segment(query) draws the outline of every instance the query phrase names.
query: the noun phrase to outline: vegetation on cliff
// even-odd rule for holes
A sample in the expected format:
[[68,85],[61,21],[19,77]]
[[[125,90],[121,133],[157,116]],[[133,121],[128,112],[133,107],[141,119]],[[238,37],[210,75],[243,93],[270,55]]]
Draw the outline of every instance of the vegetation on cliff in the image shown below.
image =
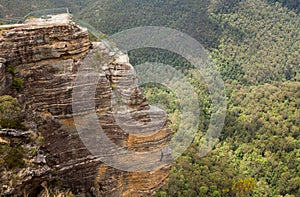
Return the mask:
[[5,96],[0,96],[0,126],[3,128],[13,128],[17,129],[21,127],[21,110],[20,105],[17,100],[17,99],[7,95],[3,95]]
[[[228,101],[228,107],[225,125],[217,145],[206,157],[199,157],[199,147],[201,136],[206,131],[210,116],[210,99],[206,85],[193,68],[186,60],[172,53],[157,49],[150,49],[134,50],[129,53],[131,63],[136,65],[145,62],[161,62],[171,65],[181,70],[196,89],[201,107],[201,124],[199,128],[199,134],[187,151],[174,164],[169,179],[169,183],[156,193],[156,196],[277,196],[293,197],[300,196],[300,72],[300,36],[299,3],[295,0],[248,0],[242,1],[238,0],[202,1],[189,0],[185,1],[166,1],[162,0],[152,1],[137,0],[123,1],[119,0],[115,1],[102,0],[98,1],[78,1],[74,0],[69,3],[65,1],[45,1],[45,4],[32,4],[30,0],[27,7],[23,10],[19,5],[17,12],[24,14],[32,9],[57,6],[55,7],[71,6],[78,17],[92,25],[101,31],[109,35],[128,28],[147,25],[166,26],[180,30],[192,36],[201,42],[209,51],[212,58],[219,68],[226,85]],[[180,111],[176,95],[165,87],[149,86],[143,88],[146,96],[150,102],[159,103],[164,106],[172,123],[170,126],[175,132],[180,121]],[[5,6],[5,13],[14,13],[12,5],[14,1]]]

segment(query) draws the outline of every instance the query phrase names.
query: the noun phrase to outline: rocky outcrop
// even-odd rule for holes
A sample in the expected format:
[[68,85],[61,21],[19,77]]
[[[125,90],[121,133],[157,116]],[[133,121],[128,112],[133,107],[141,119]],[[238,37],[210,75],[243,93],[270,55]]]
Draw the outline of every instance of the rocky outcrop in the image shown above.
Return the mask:
[[8,65],[12,66],[40,61],[41,60],[59,58],[65,56],[77,54],[87,50],[90,46],[88,38],[88,32],[83,30],[80,26],[75,25],[75,23],[71,21],[67,15],[57,15],[47,19],[31,19],[24,24],[0,26],[0,49],[1,47],[0,57],[5,57]]
[[[43,136],[43,144],[40,149],[46,155],[47,175],[36,178],[30,177],[35,180],[31,187],[22,185],[19,191],[35,194],[34,188],[41,188],[40,183],[58,181],[65,188],[70,188],[74,194],[90,194],[96,196],[150,196],[159,188],[166,183],[169,174],[171,157],[166,157],[160,162],[161,149],[167,145],[172,134],[166,123],[166,116],[164,112],[158,109],[150,107],[140,89],[136,86],[137,80],[134,70],[127,57],[117,50],[111,50],[103,42],[93,43],[89,42],[87,29],[81,27],[72,22],[69,15],[56,15],[46,19],[31,19],[24,24],[5,26],[0,26],[0,80],[1,94],[10,94],[21,98],[26,115],[26,122],[39,133]],[[94,133],[96,123],[100,125],[106,137],[116,146],[110,147],[111,152],[107,152],[106,158],[111,158],[112,166],[97,155],[87,146],[79,135],[78,128],[81,127]],[[79,96],[74,99],[74,89],[83,88],[82,95],[95,84],[93,105],[80,109],[75,113],[71,105],[78,101],[77,106],[85,106],[86,101],[84,96]],[[12,65],[16,70],[15,76],[23,80],[24,87],[19,93],[12,89],[10,75],[5,68]],[[86,81],[77,81],[79,72],[97,72],[97,83]],[[97,121],[89,123],[87,118],[89,113],[96,113]],[[108,144],[100,144],[97,148],[106,150]],[[121,152],[131,151],[132,154],[122,157]],[[93,141],[98,136],[89,136],[88,140]],[[125,169],[140,169],[126,171]],[[123,166],[123,169],[115,166]],[[82,119],[82,123],[77,122]]]

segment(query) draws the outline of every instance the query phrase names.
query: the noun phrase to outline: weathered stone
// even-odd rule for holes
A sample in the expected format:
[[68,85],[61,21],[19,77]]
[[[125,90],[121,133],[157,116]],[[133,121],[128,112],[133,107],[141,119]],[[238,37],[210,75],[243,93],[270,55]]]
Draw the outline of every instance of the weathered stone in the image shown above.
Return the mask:
[[70,20],[69,15],[56,15],[51,18],[51,20],[41,19],[33,19],[22,25],[8,25],[0,26],[1,43],[0,44],[1,51],[0,52],[0,57],[5,57],[7,65],[15,66],[16,65],[30,63],[48,59],[60,58],[60,57],[78,54],[88,50],[90,46],[90,43],[88,37],[88,31],[78,26]]
[[0,129],[0,136],[4,137],[19,138],[27,138],[28,136],[31,132],[29,131],[24,131],[12,129],[8,129],[2,128],[4,129]]
[[46,164],[46,156],[42,155],[43,154],[39,154],[33,159],[33,163],[40,164]]
[[[137,77],[133,67],[129,62],[128,57],[117,50],[112,51],[102,43],[93,43],[92,48],[88,38],[88,32],[71,21],[68,15],[59,15],[44,19],[33,19],[24,24],[8,26],[0,26],[0,58],[6,58],[6,65],[13,65],[16,69],[16,75],[23,80],[22,100],[26,106],[27,120],[36,122],[36,129],[44,136],[44,142],[41,148],[45,154],[50,176],[38,176],[38,184],[31,185],[30,193],[35,186],[40,185],[43,181],[54,180],[60,180],[63,187],[70,188],[76,195],[87,193],[97,196],[150,196],[165,183],[169,174],[171,157],[160,162],[160,150],[170,142],[171,132],[166,123],[166,114],[160,110],[150,108],[145,97],[137,86]],[[122,159],[137,161],[132,165],[143,170],[144,166],[153,166],[152,170],[144,172],[128,172],[110,167],[90,152],[80,138],[74,122],[74,116],[84,117],[81,114],[95,111],[99,122],[107,137],[115,144],[118,149],[130,150],[139,153],[153,151],[153,155]],[[99,76],[93,101],[96,105],[80,109],[80,114],[74,114],[72,107],[74,89],[78,88],[75,83],[79,70],[86,72],[97,72]],[[83,94],[87,92],[94,84],[83,81],[79,83]],[[78,106],[86,104],[87,100],[83,97],[75,99]],[[4,84],[5,72],[0,66],[0,85]],[[40,163],[44,163],[44,159],[39,159]],[[22,184],[24,190],[29,187]],[[122,163],[121,159],[113,160]],[[30,175],[33,180],[36,175]],[[103,144],[103,148],[107,145]]]
[[7,77],[5,72],[6,68],[4,62],[1,62],[2,57],[0,60],[0,94],[3,94],[7,86]]

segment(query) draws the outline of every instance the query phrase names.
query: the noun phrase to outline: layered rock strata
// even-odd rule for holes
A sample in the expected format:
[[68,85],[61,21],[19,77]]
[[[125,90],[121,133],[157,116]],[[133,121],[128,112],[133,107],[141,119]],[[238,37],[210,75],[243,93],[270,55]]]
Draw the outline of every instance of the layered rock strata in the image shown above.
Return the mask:
[[[170,140],[171,132],[166,123],[166,116],[163,111],[150,107],[140,89],[136,86],[137,81],[134,69],[130,64],[127,57],[117,50],[110,50],[104,42],[90,43],[87,30],[75,24],[67,14],[50,16],[45,19],[31,19],[23,24],[0,26],[0,95],[9,94],[22,99],[22,103],[27,114],[26,121],[33,123],[44,139],[41,149],[46,154],[46,164],[50,168],[45,175],[35,180],[35,184],[30,187],[22,186],[23,190],[15,190],[17,196],[27,188],[27,194],[34,194],[44,181],[58,181],[62,187],[69,188],[76,194],[90,194],[96,196],[150,196],[166,182],[169,174],[171,157],[165,157],[160,162],[161,149],[166,146]],[[84,128],[88,131],[97,133],[93,127],[94,123],[100,125],[105,135],[114,146],[107,148],[112,150],[102,157],[114,158],[105,163],[101,156],[93,154],[93,150],[86,144],[77,128]],[[12,89],[12,75],[7,71],[8,67],[15,67],[15,77],[22,79],[24,88],[19,92]],[[97,81],[92,83],[85,81],[78,81],[79,73],[97,73]],[[91,87],[95,86],[93,101],[91,107],[85,107],[85,95]],[[86,119],[88,114],[96,114],[97,120],[90,123],[93,119]],[[74,98],[74,91],[77,87],[83,95]],[[108,144],[98,144],[96,148],[106,150]],[[84,106],[74,113],[74,101],[77,107]],[[89,136],[85,139],[92,141],[98,136]],[[119,157],[117,151],[130,153]],[[108,162],[115,162],[111,166]],[[103,142],[102,138],[97,142]]]

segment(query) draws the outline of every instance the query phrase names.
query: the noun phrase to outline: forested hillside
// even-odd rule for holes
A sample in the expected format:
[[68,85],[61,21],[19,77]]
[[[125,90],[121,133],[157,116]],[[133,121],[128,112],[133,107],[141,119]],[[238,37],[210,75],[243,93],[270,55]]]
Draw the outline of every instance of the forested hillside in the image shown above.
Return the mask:
[[298,0],[268,0],[268,2],[278,2],[282,4],[284,6],[294,11],[299,13],[300,11],[300,5]]
[[[88,22],[105,33],[110,35],[119,31],[139,26],[152,25],[166,26],[180,30],[192,36],[209,49],[213,51],[212,55],[216,60],[225,79],[233,83],[250,84],[260,84],[273,81],[299,80],[299,69],[300,24],[299,15],[294,12],[282,7],[277,3],[266,4],[268,3],[261,1],[231,1],[236,3],[229,3],[224,1],[225,7],[220,3],[211,3],[207,0],[201,1],[189,0],[182,3],[179,1],[166,1],[162,0],[153,2],[151,1],[108,1],[102,0],[94,3],[80,12],[79,17]],[[139,53],[134,56],[145,57]],[[154,50],[142,54],[151,54]]]
[[199,158],[198,145],[196,141],[185,154],[185,155],[179,158],[174,165],[169,184],[160,191],[156,196],[247,196],[251,194],[258,197],[263,196],[276,196],[280,195],[287,196],[299,196],[300,192],[299,164],[300,160],[299,144],[300,90],[300,82],[283,82],[285,83],[268,84],[256,86],[236,86],[228,85],[227,87],[229,98],[229,103],[225,126],[218,145],[204,158]]
[[[218,24],[209,19],[209,13],[210,0],[203,0],[199,1],[195,0],[188,0],[184,1],[176,0],[169,1],[163,0],[150,1],[144,0],[132,0],[128,1],[120,0],[116,0],[112,1],[108,0],[100,0],[92,4],[79,13],[80,18],[109,35],[125,29],[141,26],[164,26],[177,29],[192,36],[206,46],[210,46],[215,44],[219,31],[214,31],[218,29]],[[94,10],[98,10],[95,13]]]
[[87,0],[83,1],[79,0],[21,0],[23,1],[15,0],[0,0],[0,18],[7,17],[22,17],[32,11],[43,10],[41,9],[59,8],[68,7],[71,11],[75,13],[79,11],[96,0]]
[[[148,61],[158,61],[172,65],[183,72],[194,87],[199,96],[199,101],[202,116],[197,137],[184,155],[175,161],[170,178],[169,184],[163,187],[156,195],[161,196],[238,196],[251,196],[262,197],[273,196],[296,197],[300,196],[300,14],[300,4],[298,0],[184,0],[157,0],[153,1],[141,0],[96,0],[82,1],[76,0],[68,1],[56,0],[30,1],[0,0],[0,17],[9,16],[22,16],[31,10],[55,7],[71,7],[74,15],[93,26],[100,31],[110,35],[125,29],[141,26],[150,25],[171,27],[181,31],[195,38],[208,49],[213,61],[217,65],[226,85],[228,107],[225,125],[217,145],[207,156],[200,158],[198,150],[202,136],[206,131],[211,111],[211,103],[206,85],[202,79],[188,62],[177,55],[157,49],[148,49],[136,50],[129,53],[131,63],[138,64]],[[170,127],[176,132],[180,119],[180,111],[177,98],[172,91],[162,87],[146,86],[144,90],[148,100],[154,104],[158,102],[164,105],[172,123]]]
[[239,6],[233,9],[231,13],[221,14],[217,14],[213,16],[222,26],[223,30],[219,45],[216,49],[214,54],[218,61],[219,66],[223,76],[231,82],[247,84],[258,84],[275,81],[300,81],[300,77],[299,68],[300,62],[299,58],[300,54],[299,50],[300,42],[300,23],[299,16],[293,12],[281,7],[277,4],[272,6],[260,1],[249,1],[249,0],[239,4]]

